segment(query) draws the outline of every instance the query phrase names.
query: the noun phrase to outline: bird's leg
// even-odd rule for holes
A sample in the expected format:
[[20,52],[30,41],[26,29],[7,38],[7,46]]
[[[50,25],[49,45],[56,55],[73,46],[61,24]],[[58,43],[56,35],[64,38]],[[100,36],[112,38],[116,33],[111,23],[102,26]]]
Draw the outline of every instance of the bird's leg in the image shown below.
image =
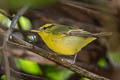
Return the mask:
[[76,53],[73,60],[71,64],[74,64],[76,60],[77,56],[78,53]]

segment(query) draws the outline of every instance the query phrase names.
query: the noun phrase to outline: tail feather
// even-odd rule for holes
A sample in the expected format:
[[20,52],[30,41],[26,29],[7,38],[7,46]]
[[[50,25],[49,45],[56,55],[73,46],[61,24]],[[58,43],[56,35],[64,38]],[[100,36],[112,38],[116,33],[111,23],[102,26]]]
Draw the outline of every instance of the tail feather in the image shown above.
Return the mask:
[[102,32],[98,33],[92,34],[93,36],[102,37],[111,36],[112,34],[112,32]]
[[104,37],[111,36],[112,34],[112,32],[106,32],[94,33],[86,33],[76,32],[72,32],[69,34],[67,34],[73,36],[77,36],[90,37],[97,37],[95,38]]

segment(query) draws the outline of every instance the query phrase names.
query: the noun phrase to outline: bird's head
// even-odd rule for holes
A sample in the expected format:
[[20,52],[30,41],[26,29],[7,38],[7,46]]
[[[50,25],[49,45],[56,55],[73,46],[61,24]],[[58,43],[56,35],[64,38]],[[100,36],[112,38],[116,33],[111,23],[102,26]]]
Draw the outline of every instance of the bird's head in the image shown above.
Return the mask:
[[46,24],[44,25],[37,30],[31,30],[31,32],[38,32],[36,33],[43,32],[50,32],[54,29],[54,25],[52,24]]

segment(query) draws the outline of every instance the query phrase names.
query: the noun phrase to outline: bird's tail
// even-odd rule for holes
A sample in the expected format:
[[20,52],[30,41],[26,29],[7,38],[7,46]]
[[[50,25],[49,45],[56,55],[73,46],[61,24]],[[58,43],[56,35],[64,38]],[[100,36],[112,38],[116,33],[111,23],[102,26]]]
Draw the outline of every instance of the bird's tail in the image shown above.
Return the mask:
[[113,35],[112,34],[112,32],[102,32],[98,33],[92,34],[93,36],[100,37],[105,37]]

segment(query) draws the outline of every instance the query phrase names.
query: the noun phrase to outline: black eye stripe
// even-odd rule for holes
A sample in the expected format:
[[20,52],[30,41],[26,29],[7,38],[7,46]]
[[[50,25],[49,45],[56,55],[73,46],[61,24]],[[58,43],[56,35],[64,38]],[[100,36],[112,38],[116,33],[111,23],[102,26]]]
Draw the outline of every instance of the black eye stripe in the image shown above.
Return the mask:
[[46,27],[43,28],[44,30],[48,28]]

